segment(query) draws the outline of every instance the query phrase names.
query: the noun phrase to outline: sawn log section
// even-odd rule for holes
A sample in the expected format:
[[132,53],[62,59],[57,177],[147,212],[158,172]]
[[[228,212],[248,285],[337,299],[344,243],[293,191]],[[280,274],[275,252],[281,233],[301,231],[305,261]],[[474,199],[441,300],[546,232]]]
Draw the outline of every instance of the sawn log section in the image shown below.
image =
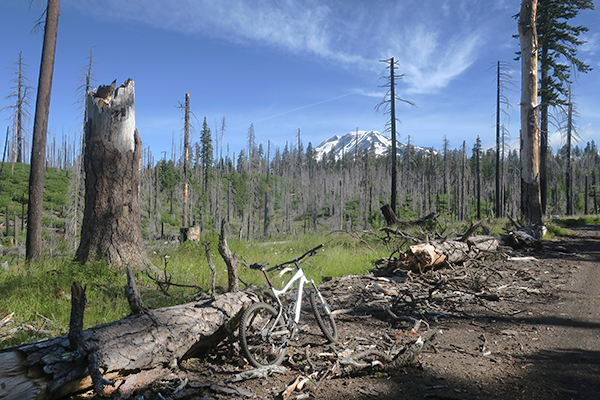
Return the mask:
[[88,329],[82,332],[87,351],[72,351],[67,336],[0,350],[0,398],[24,400],[31,399],[55,399],[90,388],[93,384],[88,374],[88,357],[97,356],[99,367],[105,378],[113,380],[125,380],[131,371],[147,370],[172,365],[176,362],[200,354],[218,344],[238,325],[242,310],[258,299],[254,294],[247,292],[235,292],[217,296],[214,301],[209,298],[181,305],[153,310],[129,316],[120,320]]

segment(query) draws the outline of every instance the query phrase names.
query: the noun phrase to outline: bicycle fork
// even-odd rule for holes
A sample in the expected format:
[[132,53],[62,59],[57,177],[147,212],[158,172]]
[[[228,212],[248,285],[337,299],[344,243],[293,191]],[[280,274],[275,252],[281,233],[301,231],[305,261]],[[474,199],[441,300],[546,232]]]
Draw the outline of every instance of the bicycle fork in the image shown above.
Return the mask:
[[326,312],[327,316],[330,316],[332,313],[317,287],[313,279],[309,280],[308,282],[312,283],[313,289],[317,295],[320,302],[323,306]]

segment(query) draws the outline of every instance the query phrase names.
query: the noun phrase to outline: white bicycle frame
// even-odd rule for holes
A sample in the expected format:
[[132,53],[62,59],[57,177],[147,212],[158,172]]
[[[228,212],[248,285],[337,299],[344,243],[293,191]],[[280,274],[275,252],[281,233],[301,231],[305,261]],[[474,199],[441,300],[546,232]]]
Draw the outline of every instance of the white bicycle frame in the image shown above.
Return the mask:
[[[331,314],[313,279],[307,279],[305,274],[299,263],[304,257],[313,255],[324,245],[320,245],[301,256],[291,261],[268,269],[265,268],[268,263],[254,264],[249,267],[261,270],[269,285],[270,289],[276,300],[279,308],[277,316],[273,325],[269,330],[271,335],[284,335],[288,334],[291,328],[291,339],[296,335],[300,316],[304,286],[307,282],[311,284],[328,314]],[[298,291],[295,305],[294,306],[294,315],[293,319],[288,319],[283,315],[288,315],[281,301],[280,296],[286,293],[297,280],[298,282]],[[296,267],[296,271],[290,280],[286,283],[282,289],[275,288],[267,273],[276,269],[280,270],[280,276],[284,275],[291,267],[282,267],[288,264],[292,264]],[[285,330],[275,332],[272,330],[279,325],[278,323],[282,317],[287,326]],[[293,326],[289,325],[291,321],[295,322]]]
[[[298,289],[296,303],[294,309],[294,316],[293,320],[295,324],[294,328],[292,331],[292,336],[296,335],[296,328],[300,318],[301,306],[304,286],[307,282],[311,284],[318,295],[321,301],[323,301],[321,294],[319,292],[313,279],[307,279],[303,269],[296,263],[297,271],[282,289],[278,290],[271,283],[271,289],[279,305],[279,312],[276,321],[283,317],[284,312],[284,307],[279,297],[281,295],[285,294],[292,286],[298,280]],[[273,327],[277,326],[276,322]],[[281,334],[285,332],[277,332]]]
[[283,313],[283,306],[278,296],[285,294],[292,286],[296,281],[299,281],[298,285],[298,289],[297,298],[294,311],[294,322],[297,323],[299,322],[304,284],[306,283],[310,283],[315,287],[314,281],[307,279],[302,269],[298,267],[298,269],[288,283],[280,290],[273,288],[272,291],[277,299],[280,307],[280,312]]

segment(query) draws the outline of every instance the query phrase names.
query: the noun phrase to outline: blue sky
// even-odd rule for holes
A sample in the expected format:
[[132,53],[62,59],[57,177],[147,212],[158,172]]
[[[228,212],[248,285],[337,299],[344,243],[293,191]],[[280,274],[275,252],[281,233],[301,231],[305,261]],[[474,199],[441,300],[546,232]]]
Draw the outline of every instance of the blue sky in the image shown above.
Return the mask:
[[[145,148],[149,146],[155,159],[171,156],[173,139],[178,147],[183,133],[182,111],[176,107],[184,101],[185,92],[190,93],[192,111],[197,118],[191,140],[198,140],[200,124],[205,116],[213,132],[225,116],[224,155],[229,144],[230,155],[245,147],[249,124],[255,125],[256,142],[281,147],[295,140],[299,128],[304,146],[311,142],[314,147],[330,137],[358,129],[383,131],[387,117],[373,110],[386,91],[380,87],[386,66],[378,61],[394,56],[399,62],[399,72],[405,76],[397,84],[397,94],[417,105],[397,105],[399,140],[421,146],[440,148],[445,135],[453,148],[460,147],[464,139],[470,148],[479,134],[485,147],[492,147],[495,139],[495,62],[506,61],[513,71],[514,90],[505,93],[513,107],[504,122],[518,150],[520,65],[513,60],[519,41],[511,37],[517,30],[517,22],[510,17],[519,11],[520,0],[302,0],[62,0],[49,126],[49,135],[77,137],[81,129],[78,87],[90,48],[94,46],[96,85],[133,78],[136,85],[136,123]],[[10,67],[22,50],[31,86],[36,86],[43,33],[32,29],[43,11],[44,1],[1,0],[0,17],[0,108],[11,104],[3,97],[11,93]],[[600,19],[596,11],[586,11],[575,22],[591,28],[578,56],[595,69],[578,77],[573,89],[579,112],[579,133],[583,142],[600,139]],[[0,127],[5,133],[10,111],[0,111]],[[562,144],[556,133],[550,139],[553,146]]]

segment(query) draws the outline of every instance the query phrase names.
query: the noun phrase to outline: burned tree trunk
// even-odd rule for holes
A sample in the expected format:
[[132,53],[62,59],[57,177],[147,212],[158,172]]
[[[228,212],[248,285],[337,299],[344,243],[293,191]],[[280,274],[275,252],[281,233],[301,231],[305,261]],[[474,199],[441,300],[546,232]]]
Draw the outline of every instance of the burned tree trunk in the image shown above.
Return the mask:
[[536,25],[537,0],[522,0],[518,23],[521,51],[521,136],[521,211],[523,219],[526,223],[534,225],[542,223],[542,208],[540,186],[539,139],[539,112],[537,103],[538,97],[538,58],[537,53],[538,49]]
[[38,399],[57,399],[88,390],[103,378],[114,381],[114,387],[107,380],[101,381],[100,393],[118,395],[131,394],[133,383],[147,385],[169,373],[169,367],[182,360],[206,353],[227,337],[237,327],[242,310],[258,299],[253,293],[241,292],[221,294],[214,300],[207,298],[195,302],[138,313],[114,322],[94,327],[79,333],[82,338],[75,340],[76,351],[69,339],[72,335],[0,350],[0,398],[21,400]]
[[33,130],[29,185],[29,203],[28,207],[26,247],[26,259],[30,261],[43,255],[42,234],[44,170],[48,120],[54,67],[60,4],[60,0],[47,0],[46,19],[44,30],[44,37],[38,84]]
[[400,222],[395,213],[393,209],[389,204],[384,204],[380,209],[383,214],[387,224],[389,226],[397,225]]
[[114,90],[115,82],[109,86],[102,86],[89,92],[87,96],[88,116],[85,144],[84,163],[86,176],[85,185],[85,207],[80,242],[75,259],[82,263],[97,257],[117,266],[121,266],[128,263],[137,268],[146,268],[152,265],[143,247],[141,232],[141,224],[139,202],[139,174],[142,144],[135,127],[134,82],[130,79]]
[[190,111],[190,100],[189,93],[185,93],[184,116],[184,129],[183,174],[183,187],[184,194],[182,210],[182,228],[186,228],[189,224],[188,217],[188,180],[189,182],[188,173],[189,151],[189,129],[190,125],[189,121]]

